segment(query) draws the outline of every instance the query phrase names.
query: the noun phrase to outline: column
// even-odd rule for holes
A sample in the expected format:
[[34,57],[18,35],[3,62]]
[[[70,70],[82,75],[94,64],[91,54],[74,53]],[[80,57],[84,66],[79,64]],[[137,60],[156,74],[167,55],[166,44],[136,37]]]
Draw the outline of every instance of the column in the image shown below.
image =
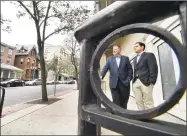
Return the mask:
[[16,80],[17,76],[17,72],[15,71],[14,77]]
[[8,80],[10,77],[10,73],[11,73],[9,69]]
[[1,72],[1,80],[3,77],[3,69]]

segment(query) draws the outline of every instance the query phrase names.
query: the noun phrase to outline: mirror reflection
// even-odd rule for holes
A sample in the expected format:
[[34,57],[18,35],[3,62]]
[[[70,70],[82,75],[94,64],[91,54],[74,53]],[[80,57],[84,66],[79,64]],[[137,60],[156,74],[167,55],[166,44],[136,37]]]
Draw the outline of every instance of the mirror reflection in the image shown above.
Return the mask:
[[157,37],[150,35],[139,33],[137,34],[133,34],[122,37],[113,42],[105,52],[102,57],[100,61],[100,68],[99,72],[101,80],[101,87],[104,92],[109,99],[114,103],[119,106],[125,109],[134,110],[144,110],[152,108],[159,105],[171,96],[178,82],[179,78],[179,66],[177,58],[174,52],[167,43]]

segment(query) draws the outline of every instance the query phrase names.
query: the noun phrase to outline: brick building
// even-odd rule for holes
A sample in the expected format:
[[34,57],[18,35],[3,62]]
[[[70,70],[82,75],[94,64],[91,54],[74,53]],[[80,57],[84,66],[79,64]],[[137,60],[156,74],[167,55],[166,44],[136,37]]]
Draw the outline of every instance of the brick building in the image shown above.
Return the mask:
[[1,81],[3,80],[15,78],[20,78],[21,76],[21,74],[22,70],[14,66],[15,56],[16,48],[7,44],[1,42],[0,44],[1,48],[1,70],[0,75],[1,73]]
[[34,45],[17,45],[16,47],[17,51],[16,49],[15,60],[15,66],[24,70],[22,77],[23,80],[32,80],[38,78],[39,78],[39,73],[40,69],[39,58],[37,54],[36,46]]

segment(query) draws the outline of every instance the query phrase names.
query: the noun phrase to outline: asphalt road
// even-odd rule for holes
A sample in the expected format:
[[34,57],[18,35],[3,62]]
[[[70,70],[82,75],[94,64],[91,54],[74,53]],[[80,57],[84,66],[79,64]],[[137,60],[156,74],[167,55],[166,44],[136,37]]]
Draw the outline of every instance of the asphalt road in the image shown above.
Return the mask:
[[[6,86],[5,90],[6,90],[4,103],[3,107],[8,107],[17,104],[25,103],[29,101],[31,101],[37,99],[41,99],[42,94],[41,93],[41,86],[26,86],[22,87],[11,87],[7,88]],[[60,84],[56,85],[56,94],[67,90],[76,89],[76,84]],[[47,88],[48,96],[54,94],[54,85],[47,85]]]

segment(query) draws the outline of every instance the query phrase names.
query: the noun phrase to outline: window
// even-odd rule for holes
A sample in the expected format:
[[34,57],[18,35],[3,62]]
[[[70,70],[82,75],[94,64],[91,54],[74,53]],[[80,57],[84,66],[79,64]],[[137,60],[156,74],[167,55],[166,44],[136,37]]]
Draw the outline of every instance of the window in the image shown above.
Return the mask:
[[4,48],[6,47],[2,46],[1,47],[1,52],[4,52]]
[[32,66],[34,66],[35,62],[35,60],[32,61]]
[[26,50],[22,49],[21,48],[20,53],[24,53],[25,51]]
[[30,58],[28,58],[27,61],[27,65],[31,64],[30,63]]
[[10,78],[15,78],[15,74],[12,70],[10,73]]
[[20,61],[21,63],[22,65],[24,60],[22,57]]
[[63,54],[64,53],[64,49],[60,49],[60,53]]
[[11,57],[9,55],[7,58],[7,64],[11,64]]
[[0,60],[1,58],[1,63],[3,63],[3,56],[1,56],[1,57]]
[[[172,88],[175,88],[176,84],[176,79],[175,74],[177,70],[176,66],[177,64],[177,62],[174,63],[173,61],[174,61],[172,53],[173,52],[169,45],[165,42],[158,46],[159,59],[160,63],[161,75],[162,83],[163,95],[163,99],[165,100],[169,98],[173,93],[174,89]],[[173,74],[170,73],[175,73]]]
[[12,49],[9,49],[8,52],[9,55],[12,55]]
[[48,49],[45,49],[45,52],[48,53]]
[[33,50],[32,49],[31,56],[35,56],[35,51]]

